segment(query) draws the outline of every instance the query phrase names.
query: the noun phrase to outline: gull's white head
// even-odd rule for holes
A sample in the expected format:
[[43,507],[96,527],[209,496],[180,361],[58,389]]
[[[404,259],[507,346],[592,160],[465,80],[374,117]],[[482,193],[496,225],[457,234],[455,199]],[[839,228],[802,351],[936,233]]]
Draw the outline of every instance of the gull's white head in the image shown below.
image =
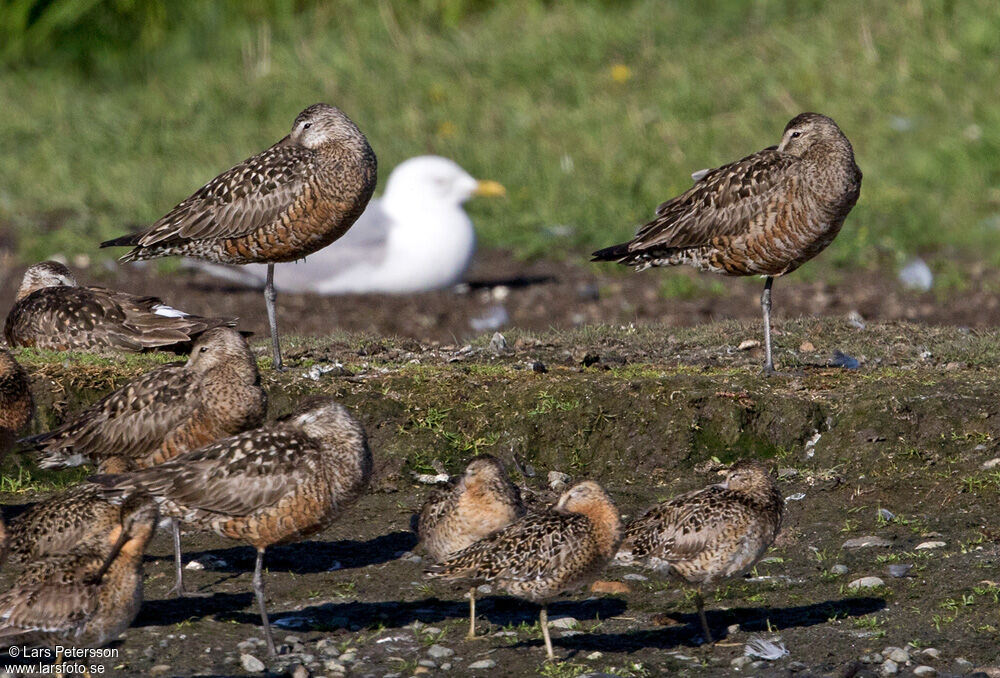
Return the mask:
[[390,174],[383,199],[391,203],[412,204],[434,204],[450,207],[459,207],[474,195],[491,196],[498,196],[506,194],[504,189],[498,182],[477,180],[452,160],[437,156],[418,156],[409,159],[396,166]]

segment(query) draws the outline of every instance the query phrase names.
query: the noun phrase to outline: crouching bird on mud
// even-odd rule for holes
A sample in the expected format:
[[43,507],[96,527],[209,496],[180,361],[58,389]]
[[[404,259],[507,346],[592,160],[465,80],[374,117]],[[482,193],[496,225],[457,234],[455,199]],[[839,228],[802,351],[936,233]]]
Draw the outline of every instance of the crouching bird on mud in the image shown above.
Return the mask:
[[320,103],[307,107],[295,119],[290,134],[269,148],[215,177],[144,231],[103,242],[100,247],[129,246],[134,248],[119,260],[126,262],[176,255],[193,257],[220,264],[267,263],[265,297],[276,370],[283,369],[275,312],[274,263],[299,260],[339,239],[362,214],[376,186],[376,157],[365,136],[348,116],[336,107]]
[[266,609],[263,576],[263,557],[267,546],[300,541],[327,528],[362,495],[371,478],[373,462],[363,427],[343,407],[327,396],[305,400],[292,413],[276,421],[179,456],[166,464],[125,474],[93,476],[90,480],[112,491],[144,491],[153,497],[164,514],[181,520],[185,525],[246,543],[257,550],[253,584],[268,649],[273,657],[276,652]]
[[592,582],[614,556],[621,540],[621,523],[617,508],[600,485],[592,481],[584,481],[567,490],[552,509],[538,513],[530,512],[507,527],[489,535],[440,563],[432,565],[427,569],[427,576],[468,584],[472,586],[488,583],[503,591],[541,606],[539,618],[548,658],[555,659],[548,627],[547,604],[562,592],[582,587]]
[[859,198],[862,178],[850,142],[833,120],[817,113],[801,113],[786,125],[780,144],[718,168],[694,173],[695,186],[658,207],[654,219],[640,228],[631,241],[593,252],[593,261],[614,261],[643,270],[652,266],[690,265],[705,271],[736,276],[760,275],[766,278],[761,300],[764,325],[766,375],[774,372],[770,326],[771,290],[774,278],[790,273],[825,249],[838,234],[845,219]]
[[714,643],[704,611],[702,588],[721,578],[733,576],[750,568],[760,559],[777,537],[783,513],[784,501],[766,467],[758,461],[739,461],[729,469],[724,482],[678,496],[655,506],[626,525],[624,538],[615,559],[617,565],[639,565],[695,585],[697,610],[706,642]]
[[[134,621],[142,603],[143,557],[147,544],[154,534],[158,518],[157,506],[146,496],[136,493],[123,498],[120,509],[104,515],[115,518],[94,527],[86,538],[72,545],[69,549],[39,557],[28,563],[10,590],[0,596],[0,646],[27,645],[98,648],[115,640]],[[61,666],[61,655],[56,662]]]

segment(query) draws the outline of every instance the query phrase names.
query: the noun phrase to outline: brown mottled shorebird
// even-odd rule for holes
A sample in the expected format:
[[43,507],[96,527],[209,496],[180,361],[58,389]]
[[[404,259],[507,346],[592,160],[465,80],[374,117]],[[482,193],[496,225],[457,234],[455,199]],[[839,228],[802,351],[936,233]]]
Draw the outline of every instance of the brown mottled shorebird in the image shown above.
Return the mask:
[[621,540],[621,525],[618,510],[600,485],[592,481],[584,481],[567,490],[552,509],[539,513],[529,513],[507,527],[485,537],[441,563],[432,565],[427,570],[427,576],[476,584],[490,583],[501,590],[541,606],[539,618],[548,658],[555,659],[548,628],[547,604],[560,593],[587,585],[594,579],[613,557]]
[[773,373],[770,324],[771,290],[774,278],[791,272],[826,248],[837,235],[845,219],[859,198],[862,174],[856,163],[850,142],[831,118],[815,113],[802,113],[787,123],[780,144],[718,168],[694,173],[695,183],[688,191],[658,206],[655,219],[640,228],[631,241],[594,252],[592,261],[614,261],[644,270],[649,267],[688,264],[702,270],[734,276],[760,275],[767,278],[761,299],[765,340],[765,373]]
[[115,640],[134,620],[142,601],[142,560],[145,549],[155,530],[158,514],[155,503],[140,494],[124,497],[117,520],[104,524],[101,530],[94,530],[87,539],[74,545],[70,550],[36,559],[29,563],[9,591],[0,596],[0,645],[65,645],[96,648]]
[[91,480],[114,490],[144,490],[154,497],[164,514],[183,520],[189,526],[245,542],[257,549],[253,585],[270,654],[276,654],[266,609],[262,571],[264,551],[268,546],[302,540],[327,528],[352,503],[362,495],[370,480],[373,460],[363,428],[344,408],[328,397],[308,399],[293,412],[278,421],[182,455],[165,464],[127,474],[95,476]]
[[294,121],[291,133],[273,146],[217,176],[144,231],[107,241],[100,246],[130,246],[135,248],[120,259],[126,262],[173,255],[189,256],[223,264],[267,263],[265,295],[276,369],[283,369],[275,313],[274,264],[303,258],[341,237],[362,213],[376,186],[376,157],[363,133],[340,109],[326,104],[315,104],[302,111]]
[[0,347],[0,459],[9,450],[19,431],[25,428],[32,418],[34,408],[30,387],[30,380],[25,370],[4,347]]
[[114,350],[134,352],[189,343],[193,338],[211,328],[223,326],[235,327],[235,320],[203,317],[188,314],[166,305],[157,297],[144,297],[97,287],[81,287],[68,268],[59,262],[47,261],[29,267],[17,292],[15,304],[7,316],[4,331],[7,342],[12,346],[26,346],[55,351],[72,350]]
[[702,588],[719,578],[733,576],[753,566],[775,540],[781,524],[784,501],[766,467],[758,461],[739,461],[731,467],[722,483],[684,494],[659,504],[629,523],[614,562],[621,565],[641,565],[659,573],[673,576],[696,586],[696,606],[706,641],[714,642],[705,616]]
[[[417,524],[417,530],[421,545],[433,561],[441,562],[486,536],[507,526],[525,515],[526,510],[518,489],[510,480],[501,462],[490,455],[481,455],[471,461],[460,478],[449,488],[434,490],[421,509]],[[467,638],[475,638],[475,586],[469,590],[470,604],[470,627]]]
[[[22,442],[39,451],[39,465],[43,468],[60,468],[91,462],[100,473],[115,473],[156,466],[185,452],[261,425],[266,411],[266,394],[261,387],[256,361],[244,337],[231,328],[216,328],[206,332],[196,339],[188,362],[165,365],[141,376],[100,400],[53,431],[26,438]],[[184,590],[181,563],[179,527],[174,523],[176,585],[172,592],[179,596],[190,595]]]

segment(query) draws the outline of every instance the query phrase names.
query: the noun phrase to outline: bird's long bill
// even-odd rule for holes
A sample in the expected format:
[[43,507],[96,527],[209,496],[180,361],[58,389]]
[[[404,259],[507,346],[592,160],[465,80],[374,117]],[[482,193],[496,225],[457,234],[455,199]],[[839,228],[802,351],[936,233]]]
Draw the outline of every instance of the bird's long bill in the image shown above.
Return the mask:
[[113,546],[107,557],[94,577],[92,583],[99,583],[107,571],[114,560],[119,554],[122,548],[129,538],[129,532],[125,525],[122,525],[122,530],[117,540]]
[[506,195],[506,190],[504,186],[497,181],[489,180],[478,180],[476,188],[473,193],[473,195],[484,197],[502,197]]

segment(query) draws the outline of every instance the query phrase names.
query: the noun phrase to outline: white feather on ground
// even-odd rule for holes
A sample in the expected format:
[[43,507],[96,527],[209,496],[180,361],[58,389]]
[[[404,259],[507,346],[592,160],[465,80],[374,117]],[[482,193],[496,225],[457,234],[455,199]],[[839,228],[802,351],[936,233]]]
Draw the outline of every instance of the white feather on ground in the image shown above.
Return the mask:
[[[493,181],[477,181],[453,161],[437,156],[417,156],[398,165],[389,176],[383,197],[372,200],[356,223],[338,240],[300,262],[278,264],[275,268],[275,286],[279,291],[310,292],[326,295],[357,293],[411,293],[444,288],[460,282],[475,252],[475,231],[462,205],[474,195],[495,196],[504,194],[503,186]],[[267,266],[260,264],[232,267],[191,260],[191,266],[233,283],[263,288]]]
[[770,661],[776,660],[789,654],[784,644],[779,637],[771,640],[756,636],[749,639],[744,648],[744,655]]

